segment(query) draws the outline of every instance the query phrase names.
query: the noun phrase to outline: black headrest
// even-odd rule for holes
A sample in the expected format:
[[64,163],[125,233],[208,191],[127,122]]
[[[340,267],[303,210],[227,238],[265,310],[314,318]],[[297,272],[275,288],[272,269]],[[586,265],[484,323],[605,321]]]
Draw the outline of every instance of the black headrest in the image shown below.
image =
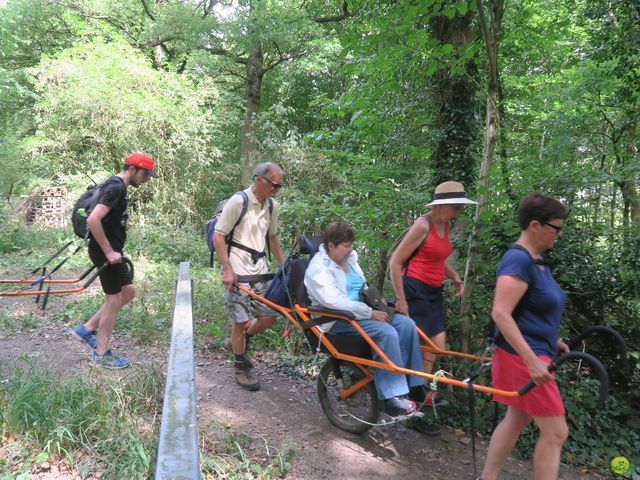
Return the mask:
[[309,264],[309,260],[300,258],[292,260],[289,266],[289,291],[293,293],[293,302],[305,307],[309,305],[310,303],[304,283],[305,272]]
[[308,237],[306,236],[300,236],[297,240],[298,250],[303,254],[307,254],[311,257],[318,252],[320,245],[324,242],[321,236]]

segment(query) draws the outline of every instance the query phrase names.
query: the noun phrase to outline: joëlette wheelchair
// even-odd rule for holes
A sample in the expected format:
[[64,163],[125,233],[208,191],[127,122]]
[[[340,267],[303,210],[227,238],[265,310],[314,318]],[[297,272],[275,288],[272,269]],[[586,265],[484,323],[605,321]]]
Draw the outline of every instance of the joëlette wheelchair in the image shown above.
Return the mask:
[[[48,301],[49,295],[68,294],[78,293],[88,288],[108,265],[108,262],[99,267],[92,265],[79,276],[72,278],[55,278],[54,276],[75,253],[86,246],[85,242],[80,243],[72,252],[61,260],[47,272],[47,267],[53,260],[57,259],[68,249],[74,245],[75,241],[70,241],[58,250],[41,265],[35,268],[19,279],[0,279],[0,285],[13,285],[18,287],[9,291],[0,291],[0,297],[36,296],[36,303],[43,297],[41,308],[44,312]],[[122,261],[133,277],[133,263],[127,258],[122,256]],[[56,288],[52,289],[52,285],[63,285],[67,288]]]
[[[373,380],[372,368],[381,368],[400,375],[414,375],[469,391],[472,399],[475,392],[508,397],[516,397],[524,395],[536,386],[532,380],[516,391],[506,391],[473,382],[472,378],[459,378],[429,374],[400,367],[392,363],[376,344],[362,329],[351,313],[310,306],[304,282],[304,277],[310,258],[300,258],[304,255],[313,256],[322,240],[317,237],[301,237],[297,242],[297,252],[289,256],[284,266],[288,273],[288,288],[289,306],[279,305],[237,283],[235,287],[275,310],[306,336],[312,353],[325,353],[329,356],[322,366],[317,379],[317,395],[322,408],[331,423],[342,430],[352,433],[364,433],[377,423],[379,416],[377,392]],[[608,397],[609,379],[606,369],[598,359],[585,352],[572,351],[555,357],[549,367],[552,372],[564,363],[573,360],[585,361],[590,363],[600,382],[599,396],[602,403]],[[424,343],[420,349],[441,356],[447,356],[482,362],[487,365],[491,357],[440,349],[426,334],[416,327],[419,335]],[[611,334],[620,345],[621,359],[626,365],[626,345],[619,333],[609,327],[597,326],[586,330],[580,335],[569,342],[570,348],[575,348],[585,337],[594,333]],[[322,325],[336,320],[350,322],[361,336],[335,334],[323,330]],[[373,351],[378,356],[373,360]],[[282,268],[277,274],[283,274]]]

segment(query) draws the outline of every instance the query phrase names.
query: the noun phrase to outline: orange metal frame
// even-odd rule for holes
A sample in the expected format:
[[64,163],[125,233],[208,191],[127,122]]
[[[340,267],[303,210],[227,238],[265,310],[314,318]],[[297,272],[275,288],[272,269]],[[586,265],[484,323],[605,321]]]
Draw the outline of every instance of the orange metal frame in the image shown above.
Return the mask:
[[0,279],[0,284],[19,284],[26,285],[28,284],[34,286],[38,284],[71,284],[80,282],[86,278],[91,271],[95,269],[95,265],[86,270],[80,277],[69,279],[61,279],[45,278],[41,277],[37,279],[33,279],[23,278],[18,280],[12,279]]
[[[365,378],[348,389],[341,392],[341,397],[347,398],[371,381],[373,377],[369,367],[383,369],[397,374],[418,376],[430,380],[435,379],[439,382],[461,388],[467,389],[469,384],[459,380],[399,367],[392,362],[364,330],[360,326],[357,321],[352,320],[345,316],[335,315],[329,315],[323,312],[314,310],[313,307],[307,308],[296,305],[292,308],[283,307],[272,302],[242,285],[235,285],[238,289],[274,309],[292,323],[298,330],[303,331],[301,322],[309,321],[314,313],[325,316],[349,322],[357,331],[379,357],[379,361],[354,356],[341,353],[336,349],[319,328],[314,326],[311,329],[333,357],[354,363],[365,373]],[[447,350],[439,349],[427,335],[418,328],[418,333],[427,345],[420,348],[438,355],[457,357],[476,360],[486,360],[490,358]],[[508,391],[471,383],[472,388],[476,391],[492,395],[501,395],[507,397],[517,397],[521,395],[516,391]]]
[[82,291],[88,288],[84,285],[79,287],[71,289],[46,290],[32,291],[18,291],[4,292],[0,292],[0,297],[21,296],[27,296],[59,294],[66,294],[77,293]]
[[[35,290],[31,291],[25,290],[17,290],[5,292],[0,292],[0,297],[33,296],[59,294],[68,294],[77,293],[85,290],[95,280],[102,270],[109,265],[106,263],[95,271],[83,285],[73,288],[60,289],[52,290],[50,286],[47,290]],[[45,279],[41,277],[35,280],[29,280],[25,279],[17,280],[2,280],[0,283],[5,284],[14,284],[25,285],[29,284],[34,287],[38,285],[48,284],[72,284],[77,283],[85,279],[96,267],[92,266],[79,277],[75,279]]]

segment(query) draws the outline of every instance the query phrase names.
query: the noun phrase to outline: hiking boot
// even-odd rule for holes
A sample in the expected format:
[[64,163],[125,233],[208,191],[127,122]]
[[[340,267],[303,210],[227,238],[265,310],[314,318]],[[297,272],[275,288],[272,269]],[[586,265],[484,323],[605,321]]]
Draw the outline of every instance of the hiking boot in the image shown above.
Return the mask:
[[85,326],[82,324],[70,331],[71,335],[80,341],[88,345],[91,349],[95,350],[97,347],[97,341],[95,337],[96,330],[87,330]]
[[[233,354],[231,336],[226,336],[222,344],[223,349]],[[245,361],[245,365],[250,369],[254,368],[254,364],[251,357],[246,353],[244,355]]]
[[234,377],[237,384],[242,387],[250,391],[254,391],[260,389],[260,383],[256,377],[253,374],[250,369],[247,365],[245,360],[245,362],[235,362],[235,372]]
[[400,397],[392,397],[392,398],[383,400],[383,411],[389,415],[393,417],[404,415],[408,415],[416,412],[416,406],[415,402],[406,398]]
[[103,355],[99,355],[94,349],[92,352],[92,366],[100,367],[108,369],[122,369],[127,367],[130,365],[130,361],[122,357],[116,356],[112,354],[111,350],[107,350]]
[[442,430],[442,425],[436,422],[430,420],[424,417],[419,418],[410,418],[403,424],[408,428],[414,429],[423,434],[431,436],[437,436],[441,434]]

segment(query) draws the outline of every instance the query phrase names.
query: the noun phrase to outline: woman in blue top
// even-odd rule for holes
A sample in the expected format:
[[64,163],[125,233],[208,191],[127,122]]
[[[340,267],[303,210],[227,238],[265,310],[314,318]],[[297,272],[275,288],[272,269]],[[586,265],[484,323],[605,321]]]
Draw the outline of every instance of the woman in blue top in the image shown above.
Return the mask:
[[[360,300],[359,293],[365,282],[364,275],[357,261],[357,253],[353,250],[354,232],[349,223],[335,222],[330,224],[323,236],[323,244],[311,261],[305,275],[304,281],[312,305],[353,313],[361,328],[365,331],[396,366],[420,371],[422,364],[422,358],[419,346],[419,341],[414,321],[409,317],[396,313],[391,319],[386,312],[374,310]],[[384,411],[393,416],[412,413],[417,409],[414,400],[425,401],[424,379],[420,377],[399,375],[383,369],[374,369],[373,376],[379,399],[384,401]],[[359,332],[346,321],[339,320],[322,325],[323,330],[346,335],[359,335]],[[405,398],[408,393],[413,399]]]
[[492,435],[481,480],[495,480],[523,429],[533,420],[539,428],[540,436],[534,451],[535,480],[553,480],[558,478],[561,451],[568,434],[564,407],[553,375],[548,372],[548,364],[558,351],[568,351],[568,347],[559,337],[559,326],[564,303],[564,293],[553,277],[542,256],[544,251],[552,248],[561,236],[567,214],[567,208],[557,200],[538,193],[532,193],[523,198],[518,209],[518,218],[522,233],[515,245],[505,253],[499,266],[492,315],[499,333],[492,363],[492,383],[495,388],[512,391],[518,389],[532,379],[537,386],[523,397],[511,398],[494,395],[494,400],[507,405],[507,413]]

